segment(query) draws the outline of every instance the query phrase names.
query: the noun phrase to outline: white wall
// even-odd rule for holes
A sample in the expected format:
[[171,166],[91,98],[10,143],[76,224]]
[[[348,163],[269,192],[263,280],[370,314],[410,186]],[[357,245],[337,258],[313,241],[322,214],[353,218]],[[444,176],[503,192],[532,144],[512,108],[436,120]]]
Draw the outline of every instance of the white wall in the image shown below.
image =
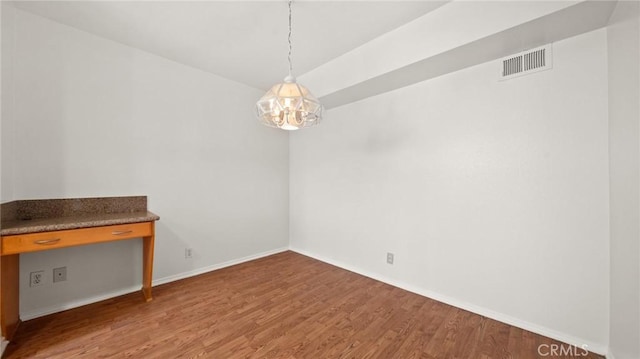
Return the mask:
[[[4,2],[0,2],[0,84],[0,164],[0,203],[12,200],[12,187],[13,183],[12,178],[12,166],[13,162],[8,155],[13,140],[11,136],[13,120],[12,103],[12,77],[10,76],[13,62],[13,7]],[[8,344],[4,339],[3,334],[0,329],[0,357]]]
[[611,259],[610,286],[610,351],[616,359],[627,359],[640,358],[640,87],[640,33],[639,6],[638,2],[623,1],[618,3],[607,31],[608,38],[609,90],[610,192],[611,241],[610,245]]
[[[608,279],[609,275],[608,228],[608,162],[606,30],[598,30],[554,44],[554,69],[499,83],[500,61],[487,63],[328,111],[325,123],[311,131],[295,132],[290,138],[290,237],[292,249],[453,304],[578,345],[588,344],[593,351],[606,352],[608,337]],[[386,251],[395,253],[395,265],[385,264]]]
[[[250,105],[262,95],[261,91],[20,11],[16,10],[16,46],[13,72],[15,101],[15,141],[11,150],[14,160],[14,199],[138,195],[148,195],[150,209],[162,217],[156,226],[155,279],[164,281],[288,247],[288,134],[257,124]],[[126,242],[74,248],[23,255],[21,265],[21,312],[23,319],[140,286],[141,268],[141,241]],[[45,269],[47,286],[28,288],[28,273]],[[68,282],[51,284],[51,269],[60,266],[68,266]],[[194,259],[186,260],[183,253],[186,247],[194,248]]]
[[13,168],[12,151],[9,150],[13,147],[13,125],[14,121],[13,108],[13,76],[14,30],[14,10],[13,6],[6,2],[1,2],[0,7],[2,12],[1,23],[1,70],[1,101],[0,144],[0,202],[7,202],[13,200]]

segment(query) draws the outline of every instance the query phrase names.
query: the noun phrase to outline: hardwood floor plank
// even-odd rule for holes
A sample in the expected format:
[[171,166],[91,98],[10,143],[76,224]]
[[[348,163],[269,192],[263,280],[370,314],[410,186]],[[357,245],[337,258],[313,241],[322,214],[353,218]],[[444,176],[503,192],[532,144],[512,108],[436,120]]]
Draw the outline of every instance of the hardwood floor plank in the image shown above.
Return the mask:
[[[25,322],[21,326],[5,352],[5,358],[232,358],[381,358],[441,359],[446,358],[492,359],[501,358],[525,359],[538,358],[538,345],[562,345],[557,341],[474,314],[332,266],[292,252],[286,252],[154,288],[154,302],[141,303],[138,292]],[[590,352],[585,358],[603,358]]]

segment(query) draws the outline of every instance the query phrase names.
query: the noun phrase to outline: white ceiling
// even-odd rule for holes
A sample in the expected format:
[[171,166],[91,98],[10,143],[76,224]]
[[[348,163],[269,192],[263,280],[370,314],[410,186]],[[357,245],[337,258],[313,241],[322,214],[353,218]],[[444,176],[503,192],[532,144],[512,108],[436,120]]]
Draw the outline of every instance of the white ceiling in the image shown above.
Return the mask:
[[[288,72],[287,55],[288,10],[286,1],[37,1],[20,1],[13,4],[18,8],[91,33],[121,43],[264,90],[283,79]],[[447,1],[295,1],[293,5],[293,60],[294,74],[301,75],[344,53],[421,16],[443,5]]]

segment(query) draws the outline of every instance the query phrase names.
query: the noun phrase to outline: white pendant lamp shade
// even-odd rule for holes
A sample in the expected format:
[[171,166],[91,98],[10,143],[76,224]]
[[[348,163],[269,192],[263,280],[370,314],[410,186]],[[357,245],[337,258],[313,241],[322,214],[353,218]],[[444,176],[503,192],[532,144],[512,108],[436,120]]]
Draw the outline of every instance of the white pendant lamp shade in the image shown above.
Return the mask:
[[288,76],[283,83],[279,83],[273,86],[257,103],[257,111],[258,119],[265,125],[286,130],[296,130],[305,127],[309,127],[319,123],[322,117],[322,107],[318,100],[311,94],[307,88],[297,83],[292,76]]
[[319,123],[322,117],[322,107],[319,101],[311,94],[307,88],[297,83],[292,74],[291,52],[292,48],[291,39],[291,27],[292,22],[291,7],[291,0],[289,2],[289,34],[288,38],[289,48],[289,75],[284,80],[284,82],[274,85],[256,104],[257,114],[259,121],[268,126],[288,130],[296,130],[305,127],[309,127]]

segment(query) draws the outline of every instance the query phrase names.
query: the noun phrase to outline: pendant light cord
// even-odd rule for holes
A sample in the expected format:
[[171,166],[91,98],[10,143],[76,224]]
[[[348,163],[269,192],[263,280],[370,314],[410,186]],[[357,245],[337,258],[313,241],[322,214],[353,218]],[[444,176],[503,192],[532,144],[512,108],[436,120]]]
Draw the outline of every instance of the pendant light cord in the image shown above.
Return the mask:
[[291,39],[292,31],[292,0],[289,0],[288,4],[289,10],[289,23],[288,42],[289,50],[288,54],[289,72],[289,76],[293,76],[292,73],[292,62],[291,58],[292,50],[292,43]]

